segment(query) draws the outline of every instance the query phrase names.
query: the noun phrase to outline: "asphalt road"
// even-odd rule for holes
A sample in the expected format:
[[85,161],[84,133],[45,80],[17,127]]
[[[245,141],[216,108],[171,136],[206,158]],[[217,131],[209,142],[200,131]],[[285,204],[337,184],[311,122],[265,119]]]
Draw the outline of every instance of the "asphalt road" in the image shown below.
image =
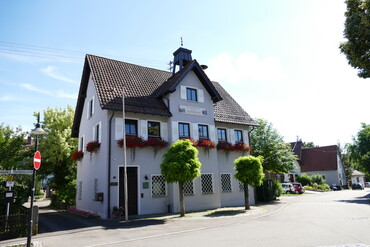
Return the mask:
[[203,215],[187,218],[169,217],[160,217],[143,220],[133,221],[128,224],[111,220],[87,219],[45,209],[41,209],[40,222],[40,234],[33,237],[33,241],[39,241],[45,246],[157,246],[192,246],[252,246],[323,247],[332,246],[361,247],[370,246],[370,189],[359,191],[340,191],[306,195],[293,197],[284,197],[280,202],[270,205],[260,206],[251,210],[256,213],[246,215],[235,210],[229,217],[224,214],[207,217]]

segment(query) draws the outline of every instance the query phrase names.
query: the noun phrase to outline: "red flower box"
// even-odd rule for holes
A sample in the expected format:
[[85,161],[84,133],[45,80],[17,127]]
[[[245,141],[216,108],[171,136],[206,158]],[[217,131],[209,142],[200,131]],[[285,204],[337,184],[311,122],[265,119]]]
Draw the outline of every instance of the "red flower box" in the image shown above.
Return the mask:
[[93,141],[88,143],[87,143],[86,147],[86,151],[91,152],[91,153],[97,151],[95,150],[99,149],[101,144],[97,141]]
[[146,146],[148,146],[156,148],[160,147],[158,148],[166,147],[168,146],[168,142],[163,140],[162,138],[158,137],[149,137],[147,141],[145,142]]
[[198,147],[201,147],[209,149],[213,148],[217,147],[216,146],[215,142],[214,142],[210,140],[199,140],[197,144]]
[[217,148],[218,150],[231,151],[232,151],[233,147],[234,146],[230,143],[225,141],[220,141],[219,143],[218,141]]
[[[126,136],[126,147],[128,148],[132,148],[139,147],[141,148],[146,146],[146,142],[145,141],[142,137],[132,136]],[[118,145],[122,148],[123,146],[123,139],[119,139],[121,140],[117,141]]]
[[72,159],[77,161],[82,159],[84,155],[83,151],[81,149],[80,151],[76,151],[73,153],[72,154]]
[[246,144],[242,142],[237,142],[239,143],[234,144],[232,148],[234,152],[235,151],[251,151],[251,147]]

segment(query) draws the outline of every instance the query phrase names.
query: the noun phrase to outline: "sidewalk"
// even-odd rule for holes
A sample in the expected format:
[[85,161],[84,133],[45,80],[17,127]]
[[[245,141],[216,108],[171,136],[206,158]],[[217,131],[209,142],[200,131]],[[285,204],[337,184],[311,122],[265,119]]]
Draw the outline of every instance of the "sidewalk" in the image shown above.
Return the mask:
[[[250,210],[244,210],[244,207],[229,207],[203,211],[190,212],[186,212],[185,217],[180,217],[178,213],[174,214],[150,215],[138,216],[130,219],[128,223],[114,219],[91,219],[75,216],[76,220],[85,222],[87,224],[92,225],[88,228],[80,229],[73,229],[55,232],[43,233],[33,236],[32,241],[39,247],[43,247],[43,241],[56,235],[62,235],[66,237],[78,234],[86,234],[86,232],[102,229],[130,230],[139,227],[143,227],[140,234],[150,233],[145,226],[151,226],[151,229],[156,228],[156,231],[174,231],[180,229],[191,229],[209,227],[216,227],[220,225],[230,224],[238,222],[243,222],[263,217],[274,213],[280,210],[293,201],[297,200],[297,197],[287,197],[283,196],[279,200],[268,203],[259,203],[258,205],[252,206]],[[0,247],[18,246],[15,244],[24,244],[27,238],[19,238],[0,242]],[[53,210],[45,206],[47,202],[41,201],[34,204],[40,206],[40,214],[53,212]],[[138,232],[136,231],[129,231],[133,238]],[[165,222],[166,229],[162,229]]]

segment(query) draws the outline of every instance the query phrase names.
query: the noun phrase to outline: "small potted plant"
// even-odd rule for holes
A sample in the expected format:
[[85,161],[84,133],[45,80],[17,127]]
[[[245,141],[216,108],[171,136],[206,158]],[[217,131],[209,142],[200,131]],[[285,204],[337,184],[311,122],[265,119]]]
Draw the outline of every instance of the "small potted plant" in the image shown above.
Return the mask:
[[86,151],[90,152],[91,153],[95,152],[96,151],[100,148],[101,143],[100,143],[97,141],[92,141],[88,143],[87,143],[86,147]]
[[77,151],[76,150],[73,154],[72,152],[72,159],[78,161],[82,159],[84,155],[83,151],[81,150]]
[[113,208],[112,215],[116,218],[120,220],[125,214],[124,212],[124,208],[123,207],[119,207],[115,206]]

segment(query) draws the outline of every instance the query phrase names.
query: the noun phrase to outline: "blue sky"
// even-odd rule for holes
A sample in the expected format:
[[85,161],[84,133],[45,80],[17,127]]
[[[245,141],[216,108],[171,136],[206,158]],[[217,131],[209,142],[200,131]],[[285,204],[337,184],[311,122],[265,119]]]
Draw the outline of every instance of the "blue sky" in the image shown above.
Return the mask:
[[345,56],[339,52],[338,47],[343,38],[345,3],[339,0],[297,0],[183,1],[71,1],[0,1],[0,122],[12,126],[22,126],[23,130],[30,130],[35,122],[33,112],[42,111],[48,108],[65,108],[68,104],[75,108],[85,53],[99,55],[145,66],[166,70],[168,62],[172,60],[172,54],[180,45],[180,36],[184,41],[184,47],[192,50],[193,58],[210,67],[206,71],[211,80],[220,82],[253,118],[265,118],[275,126],[287,142],[295,141],[298,136],[307,142],[312,141],[318,145],[328,145],[349,142],[359,129],[361,122],[370,123],[368,92],[370,91],[370,81],[358,78],[355,70],[348,65]]

